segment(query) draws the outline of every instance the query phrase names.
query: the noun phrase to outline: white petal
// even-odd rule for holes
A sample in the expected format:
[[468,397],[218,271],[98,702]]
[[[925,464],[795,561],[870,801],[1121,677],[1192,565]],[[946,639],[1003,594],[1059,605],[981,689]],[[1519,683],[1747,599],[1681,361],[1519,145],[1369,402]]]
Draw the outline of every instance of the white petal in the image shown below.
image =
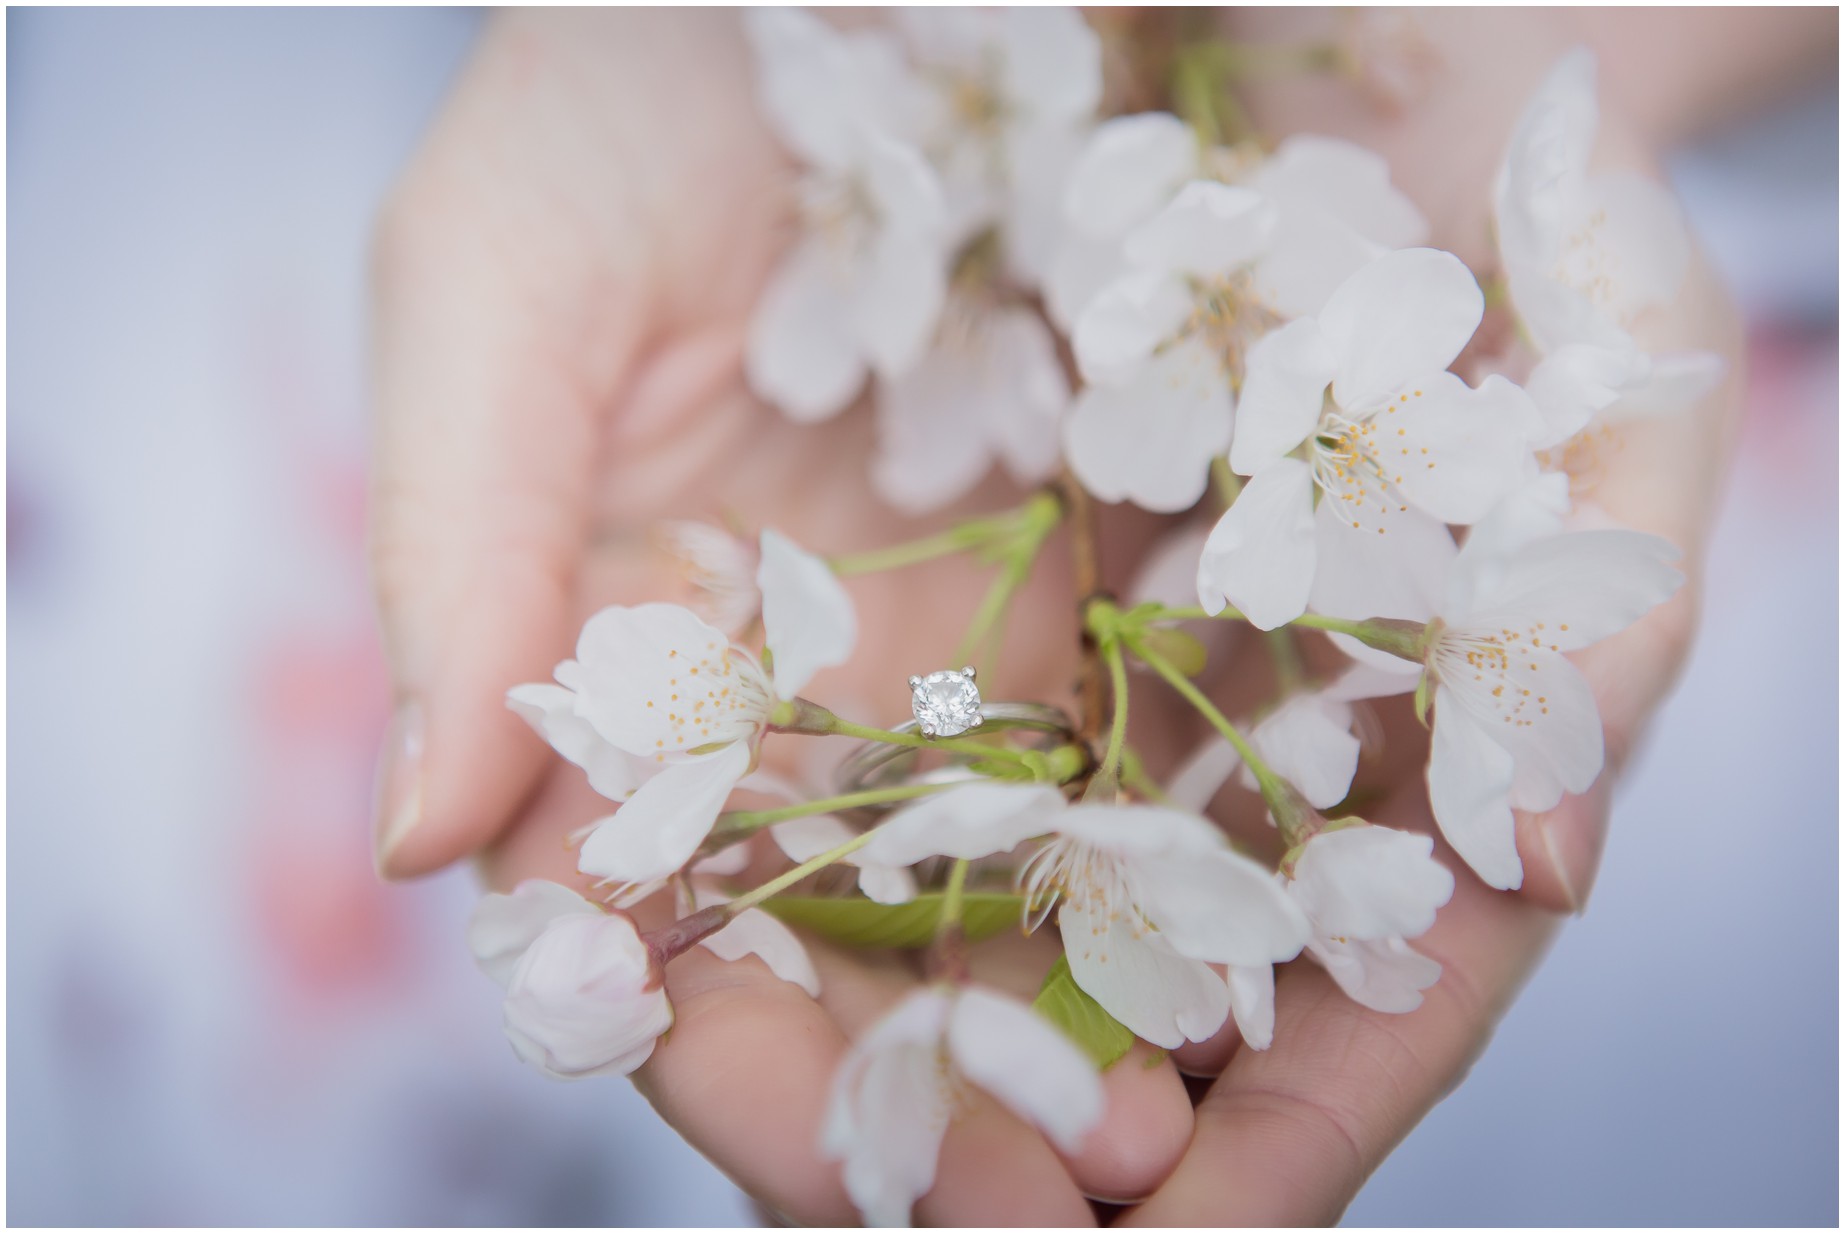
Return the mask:
[[1085,1137],[1103,1115],[1104,1099],[1101,1083],[1087,1057],[1064,1034],[1024,1004],[974,985],[961,990],[950,1016],[947,1033],[949,1051],[958,1069],[977,1085],[994,1096],[1021,1118],[1041,1129],[1064,1154],[1078,1153]]
[[877,400],[878,442],[872,465],[872,484],[881,498],[903,513],[918,514],[936,510],[968,494],[989,471],[992,459],[983,413],[1000,400],[984,398],[988,393],[981,385],[983,373],[965,351],[937,345],[900,377],[880,381]]
[[1553,351],[1538,363],[1526,381],[1526,389],[1540,414],[1540,425],[1527,434],[1529,446],[1540,450],[1560,444],[1584,429],[1597,414],[1614,403],[1638,370],[1645,370],[1644,357],[1632,349],[1613,349],[1585,344],[1568,344]]
[[1073,335],[1078,321],[1095,298],[1106,288],[1129,273],[1118,237],[1098,238],[1085,235],[1066,225],[1057,241],[1042,279],[1045,306],[1052,322],[1067,335]]
[[1049,832],[1064,806],[1062,794],[1052,787],[1031,784],[976,782],[932,794],[899,809],[875,829],[872,839],[859,851],[860,860],[886,866],[907,866],[932,856],[975,859],[1010,850],[1026,839]]
[[1241,764],[1241,759],[1234,747],[1221,737],[1213,736],[1205,741],[1174,775],[1167,786],[1166,799],[1174,808],[1204,813],[1229,777]]
[[1390,1014],[1408,1013],[1421,1005],[1422,991],[1436,983],[1442,973],[1440,964],[1413,950],[1400,938],[1362,941],[1316,940],[1308,953],[1323,966],[1350,999],[1372,1010]]
[[1282,458],[1313,433],[1320,416],[1327,387],[1335,371],[1336,359],[1314,320],[1302,318],[1264,336],[1248,352],[1244,382],[1238,402],[1236,427],[1229,458],[1233,471],[1250,476]]
[[1566,247],[1563,265],[1565,280],[1580,290],[1592,291],[1600,303],[1619,320],[1629,320],[1651,306],[1666,304],[1675,296],[1690,268],[1690,242],[1676,199],[1667,188],[1634,172],[1613,172],[1590,177],[1572,215],[1565,222],[1566,233],[1588,235],[1590,244]]
[[520,883],[511,894],[488,893],[475,907],[467,931],[468,944],[479,968],[503,987],[528,947],[556,917],[574,913],[599,913],[601,909],[560,883],[530,878]]
[[1173,1049],[1187,1041],[1203,1041],[1216,1033],[1229,1014],[1229,996],[1225,981],[1205,963],[1182,956],[1156,933],[1147,932],[1118,913],[1096,919],[1068,900],[1060,907],[1060,928],[1073,979],[1107,1012],[1139,1037],[1161,1048]]
[[1197,160],[1197,143],[1188,125],[1172,114],[1161,112],[1118,117],[1099,125],[1072,170],[1064,194],[1064,215],[1078,231],[1089,236],[1114,240],[1158,211],[1194,171]]
[[1254,190],[1207,181],[1194,181],[1185,185],[1168,205],[1128,234],[1123,249],[1131,265],[1158,272],[1180,272],[1205,279],[1225,275],[1249,264],[1269,247],[1277,219],[1274,206]]
[[656,768],[650,761],[631,755],[603,739],[577,711],[577,694],[563,687],[533,683],[513,687],[506,696],[509,707],[537,731],[567,760],[586,771],[591,788],[614,801],[624,801]]
[[601,821],[585,841],[579,854],[579,870],[603,880],[622,883],[643,882],[665,877],[685,866],[708,835],[726,800],[748,768],[752,753],[744,742],[735,742],[716,752],[669,766],[643,786],[615,814]]
[[1119,386],[1137,380],[1155,360],[1155,350],[1175,336],[1192,311],[1192,299],[1183,281],[1169,272],[1155,270],[1132,272],[1097,292],[1075,324],[1072,343],[1079,370],[1087,383]]
[[1202,496],[1208,482],[1210,462],[1230,445],[1233,408],[1227,380],[1218,361],[1193,341],[1171,349],[1142,367],[1132,383],[1118,388],[1091,386],[1078,397],[1064,431],[1064,446],[1070,466],[1087,489],[1103,502],[1130,501],[1150,511],[1166,513],[1186,509]]
[[1243,1041],[1252,1049],[1265,1050],[1272,1044],[1275,1014],[1274,997],[1274,971],[1270,964],[1244,966],[1232,965],[1227,968],[1226,977],[1232,1013]]
[[[1407,692],[1414,687],[1414,666],[1393,657],[1391,667],[1386,670],[1364,663],[1352,664],[1336,679],[1321,689],[1320,694],[1324,699],[1340,701],[1356,701],[1389,697]],[[1406,678],[1405,668],[1412,674]]]
[[[758,956],[777,977],[801,988],[814,998],[820,995],[819,977],[805,948],[789,927],[761,909],[746,909],[721,929],[701,940],[702,945],[725,961],[737,961],[750,954]],[[730,898],[701,887],[697,893],[696,906],[701,909],[729,902]]]
[[857,640],[857,619],[851,599],[826,563],[771,528],[761,533],[761,558],[755,581],[762,594],[762,617],[766,644],[771,654],[775,692],[781,699],[793,699],[819,669],[841,665],[849,659]]
[[746,342],[745,373],[751,390],[798,422],[811,422],[831,417],[850,403],[864,382],[866,370],[854,331],[846,286],[821,243],[810,240],[799,243],[776,270],[757,302]]
[[843,36],[811,13],[798,8],[770,7],[747,10],[742,21],[755,55],[762,111],[780,139],[805,161],[827,167],[839,167],[847,161],[851,147],[850,126],[856,117],[852,108],[842,107],[840,94],[851,78],[850,52]]
[[1563,651],[1584,647],[1628,627],[1676,592],[1684,577],[1672,564],[1680,555],[1676,547],[1658,536],[1622,529],[1599,529],[1561,534],[1529,542],[1503,558],[1464,554],[1465,578],[1458,578],[1444,612],[1453,625],[1503,626],[1535,636],[1541,644]]
[[1618,399],[1602,410],[1604,420],[1611,423],[1637,418],[1674,414],[1694,406],[1721,382],[1728,365],[1722,356],[1709,352],[1685,352],[1653,357],[1645,376],[1621,388]]
[[1600,772],[1604,755],[1601,723],[1592,692],[1578,670],[1564,656],[1548,650],[1533,651],[1514,642],[1506,651],[1504,671],[1468,672],[1466,666],[1451,667],[1447,659],[1440,662],[1441,677],[1457,704],[1467,710],[1486,733],[1512,754],[1515,768],[1510,800],[1515,808],[1537,811],[1552,809],[1565,793],[1585,792]]
[[526,951],[509,977],[503,1011],[505,1033],[523,1059],[560,1078],[630,1073],[650,1057],[658,1037],[672,1025],[673,1013],[656,968],[632,921],[623,914],[568,914],[554,919]]
[[1455,886],[1451,873],[1432,856],[1433,841],[1430,837],[1367,824],[1324,832],[1310,840],[1297,860],[1290,890],[1311,919],[1317,935],[1367,939],[1419,936],[1434,924],[1437,909],[1448,902]]
[[925,351],[938,322],[947,291],[946,271],[939,253],[902,233],[887,231],[879,236],[857,286],[851,309],[854,330],[864,354],[882,376],[896,376],[915,363]]
[[1522,865],[1517,851],[1514,821],[1508,801],[1513,779],[1513,756],[1494,740],[1488,729],[1460,706],[1446,686],[1437,686],[1431,752],[1426,776],[1433,814],[1448,842],[1489,887],[1514,890],[1522,884]]
[[1206,855],[1228,850],[1222,831],[1195,812],[1158,805],[1085,803],[1068,807],[1052,820],[1057,833],[1076,839],[1120,858],[1137,861],[1146,857]]
[[1129,607],[1146,603],[1158,603],[1171,608],[1189,608],[1196,600],[1197,567],[1211,528],[1200,524],[1190,524],[1166,535],[1146,554],[1127,593]]
[[1576,49],[1562,56],[1527,104],[1516,125],[1495,187],[1495,221],[1501,252],[1509,263],[1548,263],[1554,259],[1562,238],[1563,214],[1581,190],[1598,123],[1594,56],[1585,49]]
[[632,607],[612,606],[593,615],[585,625],[578,642],[578,710],[604,738],[632,754],[649,759],[661,754],[669,758],[705,745],[753,738],[767,717],[768,693],[755,662],[732,648],[725,636],[683,607],[664,603]]
[[1039,8],[1008,8],[1001,10],[1006,91],[1014,105],[1038,115],[1076,120],[1089,118],[1099,105],[1103,86],[1101,41],[1076,8],[1054,6]]
[[886,239],[926,250],[940,264],[939,248],[947,219],[940,180],[926,159],[915,147],[865,126],[856,129],[862,188],[870,198],[874,215]]
[[1539,471],[1533,459],[1524,476],[1494,507],[1487,517],[1474,524],[1468,533],[1464,556],[1483,554],[1502,558],[1531,541],[1561,534],[1572,505],[1568,473]]
[[1290,698],[1251,730],[1249,738],[1270,768],[1294,785],[1315,809],[1327,809],[1344,799],[1350,789],[1360,753],[1360,741],[1351,731],[1352,713],[1349,705],[1309,692]]
[[1342,284],[1319,315],[1318,321],[1339,363],[1333,383],[1334,400],[1353,412],[1368,411],[1395,396],[1401,389],[1449,366],[1471,338],[1483,315],[1484,297],[1467,266],[1451,254],[1433,249],[1407,249],[1381,256]]
[[950,1120],[952,1095],[939,1069],[939,1051],[949,1009],[948,998],[936,989],[923,989],[910,996],[877,1023],[853,1048],[834,1077],[821,1149],[830,1158],[844,1161],[843,1181],[848,1194],[870,1225],[895,1226],[907,1224],[912,1204],[932,1186],[941,1142]]
[[1389,248],[1405,248],[1424,244],[1429,226],[1414,205],[1391,184],[1388,164],[1381,156],[1355,143],[1312,135],[1296,135],[1285,138],[1249,179],[1248,184],[1278,203],[1284,214],[1304,208],[1326,212],[1357,235]]
[[1285,458],[1273,463],[1253,477],[1213,528],[1198,567],[1199,602],[1211,613],[1221,611],[1228,600],[1258,629],[1274,629],[1304,613],[1317,570],[1312,496],[1314,487],[1311,468],[1299,459]]
[[992,313],[987,324],[984,383],[996,402],[985,424],[997,451],[1012,478],[1021,485],[1041,484],[1056,472],[1062,456],[1061,427],[1071,400],[1070,386],[1051,331],[1037,314],[1015,308]]
[[[847,843],[856,833],[840,820],[828,815],[818,815],[775,824],[770,830],[772,838],[787,856],[796,863],[804,862]],[[875,902],[889,904],[905,903],[918,893],[914,879],[906,869],[882,865],[865,860],[862,851],[844,858],[845,863],[859,867],[858,883],[862,893]]]
[[1250,295],[1283,319],[1317,315],[1344,282],[1389,250],[1359,236],[1341,222],[1315,209],[1284,211],[1279,218],[1268,247],[1252,266],[1249,285]]
[[1307,918],[1266,867],[1225,847],[1212,852],[1133,859],[1123,867],[1135,902],[1169,944],[1182,955],[1211,962],[1250,965],[1288,960],[1296,956],[1311,934]]
[[1523,430],[1537,414],[1525,392],[1501,376],[1490,376],[1475,390],[1451,373],[1436,373],[1400,397],[1394,408],[1374,420],[1373,453],[1398,494],[1443,522],[1465,525],[1484,517],[1519,480],[1527,457]]
[[[1416,509],[1397,513],[1383,521],[1384,533],[1352,527],[1332,500],[1322,500],[1315,514],[1315,536],[1319,563],[1310,600],[1314,611],[1355,620],[1378,617],[1425,621],[1435,616],[1442,604],[1448,576],[1458,551],[1447,526]],[[1390,656],[1379,667],[1409,669],[1406,663]]]

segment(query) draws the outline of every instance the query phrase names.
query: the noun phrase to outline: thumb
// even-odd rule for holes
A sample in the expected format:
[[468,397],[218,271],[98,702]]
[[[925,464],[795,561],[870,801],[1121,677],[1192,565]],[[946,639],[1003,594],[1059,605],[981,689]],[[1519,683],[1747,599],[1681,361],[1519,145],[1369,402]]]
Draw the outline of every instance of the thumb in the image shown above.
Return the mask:
[[586,336],[565,293],[533,291],[582,285],[561,270],[515,260],[517,246],[455,208],[490,187],[423,174],[420,166],[385,215],[374,254],[376,445],[371,511],[370,562],[397,708],[380,759],[375,835],[377,869],[386,877],[403,878],[432,871],[493,840],[532,787],[546,752],[503,703],[509,686],[544,679],[570,646],[601,408],[628,355],[621,330],[603,333],[577,358],[566,344]]

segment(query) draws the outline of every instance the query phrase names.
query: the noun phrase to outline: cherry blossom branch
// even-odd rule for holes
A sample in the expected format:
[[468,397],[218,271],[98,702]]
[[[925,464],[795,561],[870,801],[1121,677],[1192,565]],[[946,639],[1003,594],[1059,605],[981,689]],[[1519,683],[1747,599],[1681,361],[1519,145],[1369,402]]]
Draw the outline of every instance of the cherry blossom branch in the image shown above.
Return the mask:
[[940,783],[899,785],[880,789],[873,789],[758,811],[733,811],[720,815],[711,833],[714,848],[719,848],[766,827],[794,819],[905,800],[941,791],[954,786],[954,781]]
[[1047,506],[1046,494],[1037,494],[1013,509],[963,522],[940,533],[888,547],[832,557],[826,562],[835,575],[843,577],[893,570],[956,554],[1009,546],[1031,538],[1041,539],[1056,522],[1055,498]]
[[[1306,613],[1286,623],[1286,627],[1298,627],[1348,635],[1369,646],[1417,663],[1424,662],[1427,648],[1437,629],[1437,624],[1387,618],[1356,620]],[[1160,607],[1141,615],[1144,622],[1183,620],[1213,620],[1248,621],[1248,617],[1231,606],[1212,614],[1199,606],[1185,607]]]
[[865,845],[876,833],[875,827],[855,836],[850,840],[803,863],[722,905],[732,917],[771,898],[820,870],[836,863]]
[[920,734],[898,732],[851,722],[808,700],[799,699],[785,715],[774,718],[773,727],[779,731],[811,735],[834,735],[851,737],[883,744],[922,749],[946,750],[979,758],[992,758],[1029,765],[1032,761],[1027,753],[973,738],[926,737]]
[[1090,783],[1086,796],[1103,796],[1111,794],[1118,783],[1125,744],[1128,715],[1128,679],[1120,639],[1111,637],[1103,640],[1101,653],[1109,672],[1112,695],[1113,713],[1107,745],[1101,765]]
[[[1086,491],[1073,475],[1066,470],[1059,483],[1070,524],[1073,573],[1079,614],[1086,613],[1089,604],[1101,591],[1099,560],[1094,507]],[[1078,692],[1080,713],[1077,739],[1090,747],[1101,731],[1104,669],[1095,637],[1086,620],[1079,620],[1080,635]]]

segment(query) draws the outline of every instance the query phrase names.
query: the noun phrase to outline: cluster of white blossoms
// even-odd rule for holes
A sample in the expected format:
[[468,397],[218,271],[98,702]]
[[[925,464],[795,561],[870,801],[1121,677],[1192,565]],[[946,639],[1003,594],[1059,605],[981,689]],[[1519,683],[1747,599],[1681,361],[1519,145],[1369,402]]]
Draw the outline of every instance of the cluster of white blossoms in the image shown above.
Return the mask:
[[[791,238],[751,323],[744,370],[756,394],[798,422],[838,416],[868,396],[880,431],[870,479],[892,505],[919,512],[966,496],[994,464],[1054,496],[886,551],[828,560],[767,529],[753,538],[695,523],[665,529],[704,591],[700,611],[660,602],[596,612],[554,682],[515,687],[509,703],[615,807],[578,836],[579,891],[538,881],[484,901],[470,937],[480,964],[506,988],[505,1028],[520,1056],[558,1077],[633,1071],[672,1025],[667,965],[696,944],[729,961],[751,955],[818,998],[816,970],[787,920],[833,942],[929,947],[932,977],[857,1040],[838,1073],[820,1151],[842,1162],[846,1189],[870,1220],[899,1224],[933,1181],[938,1146],[972,1084],[1072,1151],[1107,1113],[1097,1074],[1136,1038],[1169,1050],[1234,1029],[1249,1049],[1274,1039],[1276,967],[1304,956],[1375,1012],[1413,1012],[1442,967],[1415,947],[1455,890],[1454,858],[1494,889],[1522,884],[1513,811],[1548,811],[1601,773],[1602,729],[1591,689],[1566,654],[1625,629],[1678,589],[1673,546],[1585,511],[1573,443],[1630,417],[1689,407],[1720,375],[1714,356],[1648,353],[1634,331],[1684,280],[1689,246],[1670,196],[1649,180],[1589,171],[1597,119],[1591,57],[1572,52],[1545,79],[1512,133],[1493,193],[1502,292],[1523,333],[1518,353],[1481,362],[1475,341],[1489,298],[1461,259],[1428,246],[1425,223],[1374,152],[1326,137],[1224,143],[1191,119],[1162,112],[1104,117],[1102,42],[1074,9],[920,10],[849,32],[800,10],[746,13],[763,116],[798,165]],[[1026,570],[1062,511],[1091,500],[1172,514],[1215,502],[1215,526],[1175,531],[1145,604],[1072,596],[1104,713],[1060,726],[1041,704],[982,705],[972,670],[938,673],[966,714],[883,728],[846,721],[803,694],[821,671],[850,663],[859,630],[845,577],[963,551]],[[1333,640],[1348,667],[1327,678],[1282,673],[1283,695],[1233,721],[1193,681],[1182,625],[1213,620]],[[1370,700],[1412,692],[1430,735],[1425,777],[1436,835],[1370,824],[1351,810]],[[970,915],[975,898],[1025,931],[1054,930],[1063,956],[1034,1004],[967,981],[965,952],[995,927]],[[1127,691],[1162,688],[1128,664],[1164,679],[1217,733],[1162,786],[1149,780],[1127,740]],[[804,791],[789,748],[758,766],[784,732],[862,742],[831,789]],[[1271,855],[1232,840],[1208,808],[1233,779],[1261,794],[1276,841]],[[933,770],[867,756],[881,747],[941,759]],[[1171,595],[1175,561],[1198,600]]]

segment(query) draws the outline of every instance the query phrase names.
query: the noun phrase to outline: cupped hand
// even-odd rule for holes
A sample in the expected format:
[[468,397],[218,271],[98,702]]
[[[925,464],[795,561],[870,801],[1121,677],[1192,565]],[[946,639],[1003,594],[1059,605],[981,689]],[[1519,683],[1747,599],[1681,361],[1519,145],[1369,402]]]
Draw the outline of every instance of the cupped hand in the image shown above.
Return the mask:
[[[867,489],[868,417],[797,428],[746,394],[739,365],[753,300],[785,241],[790,169],[754,116],[750,72],[733,18],[715,15],[570,12],[498,15],[386,211],[376,254],[378,441],[372,557],[400,710],[383,779],[377,861],[389,877],[413,877],[478,851],[492,887],[543,876],[588,890],[565,838],[612,808],[504,707],[509,685],[548,679],[588,614],[608,604],[683,597],[683,584],[648,535],[661,519],[741,516],[825,553],[884,546],[928,530],[884,508]],[[915,968],[814,947],[825,989],[818,1004],[752,959],[728,964],[696,948],[668,970],[677,1023],[635,1081],[674,1126],[768,1208],[806,1225],[853,1222],[836,1166],[816,1157],[825,1093],[851,1038],[921,977]],[[1190,1107],[1174,1067],[1142,1047],[1109,1074],[1110,1116],[1077,1160],[1060,1161],[1036,1131],[987,1101],[956,1122],[919,1221],[1079,1225],[1093,1220],[1083,1194],[1135,1199],[1168,1173],[1191,1133]],[[987,584],[984,572],[956,561],[852,582],[863,634],[853,668],[821,676],[807,692],[851,718],[889,724],[907,711],[907,675],[943,667]],[[1077,627],[1066,555],[1052,544],[1016,605],[992,694],[1067,701]],[[1049,939],[976,949],[974,975],[1030,997],[1051,961]],[[1018,497],[997,485],[970,498],[967,509],[992,509]],[[766,756],[802,759],[815,739],[771,741]]]
[[[754,299],[785,241],[789,168],[754,115],[749,68],[732,19],[719,15],[510,12],[497,17],[386,212],[377,247],[377,383],[380,411],[372,555],[399,705],[383,780],[377,860],[389,877],[415,876],[476,852],[493,887],[542,876],[584,888],[565,837],[610,808],[503,707],[508,685],[545,679],[596,608],[676,595],[679,582],[648,536],[658,520],[737,513],[825,553],[880,546],[926,531],[883,508],[865,485],[868,416],[796,428],[746,394],[739,357]],[[1696,600],[1690,587],[1669,607],[1583,656],[1609,727],[1610,771],[1589,795],[1519,824],[1527,887],[1518,896],[1487,891],[1449,854],[1457,895],[1419,946],[1445,966],[1417,1013],[1383,1016],[1346,1001],[1317,967],[1300,961],[1280,973],[1274,1047],[1239,1051],[1233,1032],[1178,1053],[1187,1070],[1222,1074],[1194,1108],[1171,1060],[1140,1046],[1107,1073],[1108,1114],[1079,1157],[1064,1160],[1032,1129],[984,1100],[953,1126],[919,1222],[1075,1225],[1095,1219],[1085,1196],[1129,1203],[1124,1221],[1169,1224],[1334,1220],[1378,1161],[1461,1076],[1553,935],[1560,913],[1582,905],[1599,853],[1612,774],[1683,657]],[[825,989],[818,1003],[750,959],[728,964],[696,948],[668,970],[677,1023],[635,1081],[675,1127],[769,1209],[803,1225],[853,1221],[837,1172],[815,1152],[828,1084],[852,1037],[922,976],[902,959],[814,947]],[[906,675],[944,666],[985,578],[961,562],[853,581],[863,634],[853,668],[821,676],[809,692],[843,714],[885,724],[903,714]],[[1687,421],[1639,427],[1602,476],[1596,499],[1620,520],[1683,544],[1694,576],[1734,381]],[[1054,542],[1015,608],[996,695],[1068,701],[1076,623],[1066,556]],[[1394,711],[1374,822],[1429,831],[1415,721]],[[976,947],[974,976],[1030,996],[1055,946],[1042,938]],[[1177,762],[1197,728],[1164,708],[1154,686],[1136,687],[1135,738],[1158,764]],[[1678,344],[1733,348],[1722,298],[1703,275],[1679,311]],[[1113,528],[1103,556],[1125,581],[1146,528]],[[1232,825],[1247,825],[1253,801],[1224,798]],[[967,502],[991,510],[1011,497],[997,484]],[[1239,692],[1219,692],[1233,717]]]

